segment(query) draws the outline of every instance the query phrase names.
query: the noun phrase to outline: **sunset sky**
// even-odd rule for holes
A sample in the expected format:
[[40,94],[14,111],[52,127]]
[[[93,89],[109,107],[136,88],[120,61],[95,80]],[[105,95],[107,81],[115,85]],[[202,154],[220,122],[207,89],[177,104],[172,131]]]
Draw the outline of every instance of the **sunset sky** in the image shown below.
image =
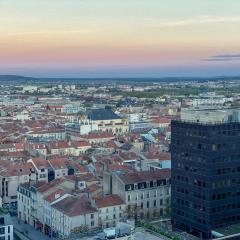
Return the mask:
[[0,74],[17,74],[31,76],[62,77],[140,77],[187,76],[201,76],[240,75],[240,0],[0,0]]

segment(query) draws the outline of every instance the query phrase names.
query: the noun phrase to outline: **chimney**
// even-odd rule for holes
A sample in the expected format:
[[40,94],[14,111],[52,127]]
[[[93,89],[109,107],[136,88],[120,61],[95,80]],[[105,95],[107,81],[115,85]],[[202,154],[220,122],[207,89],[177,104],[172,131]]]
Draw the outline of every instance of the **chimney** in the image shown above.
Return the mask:
[[92,207],[96,208],[96,203],[95,198],[91,198],[90,200],[91,204]]
[[55,196],[55,200],[61,197],[59,193],[56,193]]

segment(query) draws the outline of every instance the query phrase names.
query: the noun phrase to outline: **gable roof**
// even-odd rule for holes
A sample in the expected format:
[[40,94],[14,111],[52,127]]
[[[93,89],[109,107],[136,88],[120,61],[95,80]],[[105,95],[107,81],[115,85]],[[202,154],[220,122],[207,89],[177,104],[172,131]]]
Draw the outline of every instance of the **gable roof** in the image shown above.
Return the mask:
[[124,204],[124,203],[121,198],[117,195],[108,195],[110,196],[105,196],[97,198],[96,201],[96,206],[99,208],[101,208],[113,206],[120,205]]
[[77,216],[85,214],[92,213],[96,212],[96,210],[93,206],[92,208],[90,201],[84,197],[80,197],[82,198],[77,197],[69,196],[58,202],[52,205],[52,207],[65,214],[71,217]]

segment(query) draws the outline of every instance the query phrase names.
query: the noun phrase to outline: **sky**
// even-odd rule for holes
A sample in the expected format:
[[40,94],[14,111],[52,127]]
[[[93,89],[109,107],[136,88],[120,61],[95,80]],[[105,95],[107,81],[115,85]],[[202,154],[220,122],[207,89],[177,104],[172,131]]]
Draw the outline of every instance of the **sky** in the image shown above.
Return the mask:
[[240,0],[235,0],[0,0],[0,74],[16,74],[30,76],[55,77],[147,77],[184,76],[217,76],[240,75]]

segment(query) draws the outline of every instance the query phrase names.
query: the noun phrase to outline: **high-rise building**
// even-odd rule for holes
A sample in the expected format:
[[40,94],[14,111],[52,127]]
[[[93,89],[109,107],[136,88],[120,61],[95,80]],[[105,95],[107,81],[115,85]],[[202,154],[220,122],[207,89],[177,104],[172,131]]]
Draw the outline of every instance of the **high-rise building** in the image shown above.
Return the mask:
[[235,224],[240,223],[240,132],[239,109],[196,109],[194,110],[184,110],[181,120],[172,121],[172,142],[171,146],[172,160],[172,219],[174,227],[190,233],[204,239],[209,239],[217,233],[216,229],[223,228]]

